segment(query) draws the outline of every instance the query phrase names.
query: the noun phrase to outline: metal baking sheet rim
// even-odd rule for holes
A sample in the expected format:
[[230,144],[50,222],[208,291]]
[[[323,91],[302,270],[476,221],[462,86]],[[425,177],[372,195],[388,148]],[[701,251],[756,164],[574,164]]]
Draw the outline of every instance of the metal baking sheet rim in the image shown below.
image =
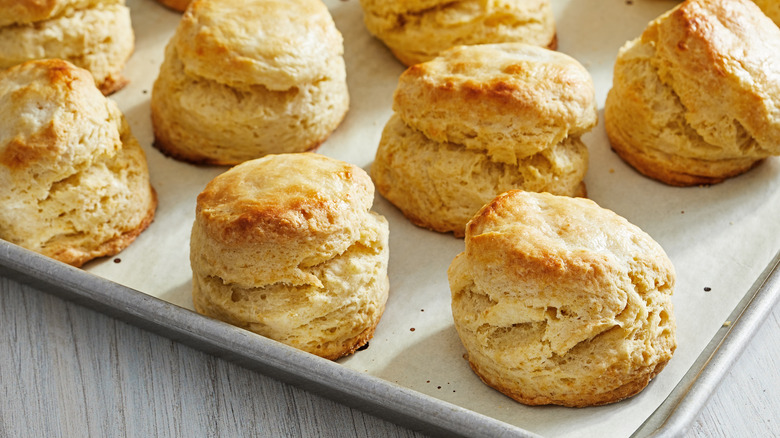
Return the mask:
[[[534,433],[366,374],[361,373],[221,322],[204,317],[192,311],[84,271],[45,257],[0,239],[0,275],[35,287],[46,292],[91,308],[210,354],[216,355],[279,380],[415,430],[439,436],[492,437],[538,437]],[[663,403],[632,436],[676,437],[689,428],[703,406],[766,317],[780,298],[780,252],[778,252],[728,318],[732,323],[718,331],[690,369]]]

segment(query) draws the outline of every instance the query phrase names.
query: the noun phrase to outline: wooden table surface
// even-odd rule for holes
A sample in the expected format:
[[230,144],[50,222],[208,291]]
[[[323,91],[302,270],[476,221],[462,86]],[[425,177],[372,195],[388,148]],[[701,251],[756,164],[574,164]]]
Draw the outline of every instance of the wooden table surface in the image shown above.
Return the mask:
[[[0,397],[0,437],[104,437],[108,436],[157,437],[420,437],[424,435],[317,396],[104,315],[0,276],[0,375],[2,390]],[[761,327],[687,432],[685,437],[780,437],[780,308],[778,304]]]

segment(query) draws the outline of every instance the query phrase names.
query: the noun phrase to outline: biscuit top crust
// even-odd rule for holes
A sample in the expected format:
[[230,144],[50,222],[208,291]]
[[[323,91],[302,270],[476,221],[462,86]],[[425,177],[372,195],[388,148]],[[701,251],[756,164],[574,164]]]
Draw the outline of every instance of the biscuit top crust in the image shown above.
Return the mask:
[[503,12],[507,14],[525,13],[525,20],[531,20],[536,17],[540,8],[548,0],[382,0],[361,0],[362,7],[373,25],[388,31],[401,29],[415,21],[422,20],[425,16],[429,16],[424,22],[435,25],[443,30],[465,24],[488,11],[494,11],[499,14]]
[[371,12],[376,15],[401,14],[423,12],[438,7],[453,3],[453,0],[371,0],[364,3],[370,3]]
[[636,255],[636,244],[647,236],[641,230],[613,212],[598,206],[594,201],[584,198],[571,198],[547,194],[514,190],[503,193],[482,208],[469,223],[466,231],[469,244],[481,239],[488,239],[496,243],[503,239],[514,248],[526,248],[528,253],[537,253],[543,250],[551,253],[556,252],[563,254],[582,251],[614,255],[622,259],[630,259]]
[[3,181],[10,176],[34,180],[37,185],[46,186],[59,179],[62,173],[82,164],[89,163],[98,155],[112,153],[121,147],[120,135],[115,125],[107,122],[117,116],[118,110],[114,104],[103,96],[97,88],[90,73],[65,61],[52,59],[27,62],[10,68],[0,73],[0,177]]
[[[597,124],[598,116],[593,83],[589,72],[576,60],[562,53],[522,43],[501,43],[453,47],[433,60],[410,67],[401,76],[394,97],[393,108],[408,125],[422,131],[429,138],[438,141],[463,142],[448,132],[494,132],[511,141],[520,156],[530,155],[559,142],[568,136],[579,136]],[[459,125],[460,129],[446,126],[451,123]]]
[[333,58],[343,55],[343,40],[327,8],[321,0],[195,0],[184,14],[171,43],[175,46],[187,73],[232,86],[262,85],[272,90],[286,90],[301,83],[312,83],[324,77]]
[[316,245],[332,236],[353,228],[360,228],[373,202],[374,189],[368,174],[359,167],[314,153],[272,155],[240,164],[211,181],[197,199],[196,214],[211,238],[225,245],[269,244],[280,243],[287,247],[297,243],[305,246]]
[[431,61],[410,67],[401,75],[395,105],[405,110],[404,88],[417,91],[418,87],[428,87],[432,105],[439,99],[459,99],[465,104],[474,104],[483,99],[490,99],[484,109],[499,113],[510,110],[520,118],[547,125],[555,125],[573,134],[586,132],[597,123],[597,111],[592,80],[586,69],[578,62],[569,56],[562,53],[522,43],[503,43],[465,46],[459,46],[443,52],[441,56]]
[[471,260],[494,260],[487,264],[499,270],[499,277],[506,281],[505,286],[495,287],[496,271],[492,270],[493,288],[506,291],[515,289],[514,285],[518,280],[527,281],[531,278],[545,278],[553,284],[557,278],[566,277],[579,278],[602,275],[617,266],[638,264],[657,272],[673,273],[673,269],[660,245],[638,227],[630,223],[624,218],[586,198],[575,198],[516,190],[503,193],[482,208],[466,226],[466,253]]
[[687,120],[707,142],[718,145],[732,143],[743,129],[765,149],[775,154],[780,153],[780,29],[750,0],[688,0],[649,24],[641,38],[643,43],[652,44],[656,50],[654,65],[658,70],[660,79],[672,88],[688,111]]
[[18,24],[26,24],[46,20],[66,13],[69,11],[89,8],[99,5],[124,4],[124,0],[0,0],[0,27]]
[[484,291],[496,302],[519,303],[516,311],[497,312],[496,319],[502,314],[511,319],[526,308],[553,307],[581,317],[567,322],[552,342],[553,351],[563,353],[577,343],[614,324],[614,318],[626,305],[627,297],[635,293],[646,299],[659,293],[671,295],[675,282],[674,268],[662,248],[645,232],[610,210],[601,208],[591,200],[520,191],[511,191],[500,195],[482,208],[467,226],[465,244],[473,281],[478,289]]

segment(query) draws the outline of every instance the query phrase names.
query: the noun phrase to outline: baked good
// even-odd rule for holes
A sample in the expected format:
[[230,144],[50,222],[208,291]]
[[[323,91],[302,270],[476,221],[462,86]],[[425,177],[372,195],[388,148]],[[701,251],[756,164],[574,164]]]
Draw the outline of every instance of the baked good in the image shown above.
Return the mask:
[[548,192],[576,196],[586,196],[583,180],[587,167],[588,153],[585,145],[578,138],[570,138],[523,159],[514,165],[493,161],[483,152],[468,149],[457,143],[432,141],[419,131],[408,127],[396,113],[390,120],[383,131],[376,157],[370,170],[378,191],[403,212],[410,221],[419,226],[442,232],[451,232],[458,237],[463,237],[466,224],[477,211],[499,193],[518,188],[531,191]]
[[445,50],[454,46],[508,42],[521,42],[553,49],[557,46],[555,23],[549,0],[498,0],[489,2],[478,0],[360,0],[364,13],[364,21],[368,30],[385,44],[402,63],[409,66],[432,59]]
[[753,0],[768,17],[773,20],[776,24],[780,24],[780,3],[776,0]]
[[384,310],[389,288],[387,272],[388,254],[388,223],[383,217],[371,211],[374,189],[366,172],[354,165],[313,153],[270,155],[238,165],[212,180],[198,197],[195,220],[191,236],[191,263],[193,274],[193,300],[195,309],[199,312],[328,359],[335,359],[350,354],[369,341]]
[[629,164],[645,175],[671,185],[682,186],[717,183],[747,171],[767,157],[780,154],[780,86],[780,29],[749,0],[688,0],[651,22],[640,37],[627,43],[620,51],[614,69],[614,81],[605,104],[605,124],[613,149]]
[[36,60],[17,65],[0,73],[0,238],[75,266],[97,257],[116,254],[130,244],[152,221],[156,206],[156,196],[150,184],[145,155],[116,104],[102,95],[88,72],[62,60]]
[[597,125],[597,115],[593,83],[589,72],[575,59],[562,53],[522,43],[505,43],[455,47],[446,51],[432,61],[410,67],[400,76],[398,86],[394,94],[393,109],[410,126],[422,132],[430,139],[441,142],[447,141],[464,145],[468,149],[485,151],[493,161],[513,164],[569,137],[579,137]]
[[671,358],[676,347],[676,328],[671,299],[675,283],[674,267],[660,246],[651,237],[623,218],[587,199],[564,197],[541,193],[510,191],[499,196],[480,210],[467,227],[464,252],[455,257],[448,271],[455,326],[466,350],[470,366],[485,383],[519,402],[530,405],[553,404],[576,407],[598,405],[615,402],[640,392],[664,367]]
[[378,191],[417,225],[463,237],[466,223],[480,207],[502,192],[512,189],[543,191],[570,196],[585,196],[585,187],[582,181],[587,170],[588,152],[580,137],[595,126],[598,119],[592,78],[583,66],[565,54],[522,43],[503,43],[454,47],[433,60],[410,67],[400,77],[393,103],[395,113],[385,126],[371,171]]
[[158,0],[158,2],[167,7],[176,11],[181,12],[185,11],[187,7],[191,2],[193,0]]
[[54,0],[43,2],[32,0],[0,0],[0,68],[6,68],[29,60],[52,58],[64,59],[91,72],[99,89],[107,95],[124,87],[128,82],[121,72],[134,49],[134,37],[129,9],[125,5],[123,0]]
[[319,0],[206,0],[193,2],[184,14],[167,48],[151,97],[151,108],[156,147],[169,156],[194,163],[235,164],[272,153],[302,152],[316,148],[337,128],[347,111],[349,103],[342,39],[325,5]]

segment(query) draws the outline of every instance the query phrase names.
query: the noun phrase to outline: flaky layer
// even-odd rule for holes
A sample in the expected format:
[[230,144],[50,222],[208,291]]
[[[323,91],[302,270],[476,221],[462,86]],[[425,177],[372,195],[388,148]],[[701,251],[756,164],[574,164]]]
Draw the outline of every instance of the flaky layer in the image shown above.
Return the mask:
[[441,232],[452,232],[457,236],[463,236],[466,224],[483,205],[502,192],[513,189],[544,191],[566,196],[585,196],[585,189],[582,181],[587,169],[588,155],[587,150],[578,137],[573,137],[522,160],[514,165],[495,162],[482,152],[469,150],[461,145],[436,142],[404,124],[398,115],[394,115],[385,127],[371,170],[372,177],[380,194],[396,206],[415,224]]
[[304,152],[318,147],[340,124],[348,109],[349,101],[344,62],[342,58],[333,58],[321,80],[313,83],[301,83],[289,90],[277,91],[259,85],[243,88],[235,88],[185,72],[175,45],[169,44],[152,92],[151,107],[156,148],[175,158],[196,163],[233,164],[275,153]]
[[716,183],[746,171],[766,157],[780,154],[780,30],[748,0],[731,1],[720,0],[707,2],[689,0],[651,23],[641,37],[626,44],[619,53],[615,66],[613,87],[607,98],[605,109],[605,123],[613,148],[628,162],[646,175],[672,185],[688,185]]
[[661,247],[646,234],[614,213],[599,207],[591,200],[517,191],[501,195],[482,209],[467,226],[466,250],[455,258],[448,271],[455,324],[473,369],[489,385],[526,405],[557,404],[567,406],[588,406],[614,402],[638,393],[667,364],[676,348],[674,319],[671,300],[675,282],[674,268]]
[[420,131],[434,141],[459,143],[470,149],[484,151],[494,161],[513,164],[569,137],[578,137],[594,128],[598,119],[593,82],[589,72],[576,60],[564,54],[521,43],[506,43],[454,47],[431,61],[411,67],[402,74],[394,95],[393,108],[408,125]]
[[273,155],[241,164],[215,178],[198,197],[195,220],[192,231],[190,257],[194,277],[193,300],[198,311],[310,352],[332,359],[351,353],[370,338],[383,310],[387,296],[388,224],[384,218],[370,211],[374,190],[369,177],[361,168],[314,153]]
[[[372,229],[341,253],[318,264],[301,268],[309,277],[318,281],[295,286],[282,282],[246,287],[231,283],[229,279],[216,276],[204,276],[195,268],[193,282],[193,300],[195,308],[199,312],[328,359],[336,359],[354,352],[371,338],[384,310],[389,290],[387,273],[388,253],[388,234],[387,221],[373,214],[365,227]],[[204,246],[202,233],[193,230],[193,252]],[[262,269],[263,260],[251,260],[244,269]]]
[[4,128],[0,128],[0,210],[0,237],[11,242],[78,267],[92,258],[118,253],[152,222],[156,206],[156,197],[150,185],[146,160],[143,152],[115,103],[102,96],[95,86],[89,73],[61,60],[31,61],[8,70],[0,78],[0,112]]
[[237,88],[260,85],[274,91],[283,91],[305,84],[312,84],[329,77],[333,58],[340,58],[343,54],[343,40],[327,8],[321,0],[195,0],[185,13],[171,41],[184,65],[186,73]]
[[441,0],[399,1],[393,0],[361,0],[366,28],[385,43],[403,64],[412,65],[430,60],[452,46],[507,42],[521,42],[554,49],[557,43],[554,19],[548,0],[503,0],[487,2],[478,0],[447,1]]
[[[248,161],[227,171],[210,182],[198,197],[194,229],[205,236],[201,241],[204,245],[197,248],[198,257],[193,259],[193,268],[204,275],[217,276],[230,283],[248,287],[285,282],[295,286],[318,282],[304,268],[319,264],[343,252],[368,231],[377,232],[374,228],[367,230],[366,225],[372,223],[370,210],[373,200],[374,187],[365,171],[353,165],[314,153],[269,155],[261,159]],[[248,264],[257,265],[247,270]]]
[[121,72],[134,49],[134,34],[131,23],[130,10],[121,2],[115,4],[97,4],[89,8],[69,11],[65,14],[41,21],[24,25],[15,25],[0,27],[0,67],[5,68],[30,60],[52,58],[63,59],[91,72],[98,87],[104,94],[110,94],[126,85],[127,81]]
[[72,13],[73,11],[112,5],[125,5],[125,0],[0,0],[0,27],[6,26],[32,24],[30,23],[40,22]]

